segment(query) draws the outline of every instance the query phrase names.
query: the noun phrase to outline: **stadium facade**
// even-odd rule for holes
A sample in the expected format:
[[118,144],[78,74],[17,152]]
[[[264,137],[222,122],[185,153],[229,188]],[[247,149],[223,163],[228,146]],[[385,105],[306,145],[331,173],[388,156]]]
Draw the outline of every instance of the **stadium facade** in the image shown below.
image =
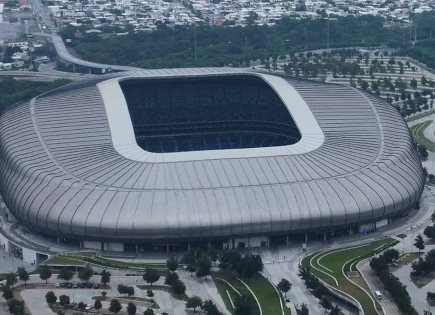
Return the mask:
[[421,163],[405,122],[391,105],[379,98],[350,87],[295,79],[249,70],[222,68],[201,69],[146,70],[112,75],[68,85],[12,107],[0,117],[0,193],[13,216],[34,232],[80,241],[86,247],[122,250],[129,244],[177,244],[206,241],[218,241],[228,247],[268,245],[270,236],[303,233],[320,233],[352,228],[361,232],[375,228],[413,208],[420,198],[424,185]]

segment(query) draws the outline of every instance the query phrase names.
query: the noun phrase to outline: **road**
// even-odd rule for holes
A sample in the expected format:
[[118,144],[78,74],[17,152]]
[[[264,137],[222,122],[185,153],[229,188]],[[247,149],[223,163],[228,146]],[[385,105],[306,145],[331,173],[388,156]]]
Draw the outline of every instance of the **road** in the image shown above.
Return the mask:
[[9,76],[18,79],[38,81],[53,81],[59,79],[67,79],[73,81],[78,81],[89,78],[94,78],[98,76],[94,75],[84,74],[65,72],[55,71],[32,72],[34,71],[0,71],[0,76]]
[[[71,55],[60,36],[56,34],[56,29],[53,21],[50,16],[50,13],[47,7],[42,4],[41,0],[30,0],[31,5],[33,9],[34,14],[38,22],[40,27],[41,33],[36,33],[33,35],[46,37],[50,38],[55,48],[58,55],[61,59],[66,61],[80,66],[98,69],[110,69],[114,71],[127,71],[138,70],[138,68],[132,67],[97,63],[84,60]],[[53,33],[48,33],[49,30]]]
[[[84,60],[71,55],[60,36],[56,34],[37,33],[33,35],[48,37],[50,38],[53,44],[60,59],[64,60],[73,64],[85,67],[99,69],[110,69],[113,71],[130,71],[139,70],[139,68],[124,66],[117,65],[103,64]],[[39,0],[32,0],[37,1]]]

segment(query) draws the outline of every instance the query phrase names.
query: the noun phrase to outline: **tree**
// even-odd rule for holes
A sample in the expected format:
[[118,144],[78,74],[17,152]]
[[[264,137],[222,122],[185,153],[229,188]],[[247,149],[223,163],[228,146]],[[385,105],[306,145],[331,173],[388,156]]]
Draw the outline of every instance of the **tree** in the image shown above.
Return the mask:
[[24,303],[23,301],[15,300],[17,299],[13,299],[8,302],[9,312],[14,315],[20,315],[25,314],[25,310]]
[[418,147],[418,151],[422,159],[425,160],[428,158],[428,152],[426,146],[422,145],[419,145]]
[[419,251],[419,252],[425,248],[424,242],[423,238],[421,234],[418,234],[414,240],[415,242],[414,241],[414,245]]
[[303,303],[301,306],[301,308],[299,314],[302,315],[309,315],[309,310],[306,304]]
[[386,259],[387,263],[391,263],[396,260],[398,259],[400,254],[398,250],[394,249],[389,249],[385,251],[384,250],[383,257]]
[[217,307],[212,300],[207,300],[202,304],[201,308],[205,313],[207,315],[221,315]]
[[166,265],[167,263],[167,267],[169,271],[174,272],[176,271],[179,265],[178,261],[175,257],[171,257],[168,261],[167,259]]
[[154,315],[154,311],[150,308],[147,308],[143,313],[143,315]]
[[178,281],[179,281],[179,276],[175,273],[168,272],[165,279],[165,284],[170,286],[173,287],[174,283]]
[[39,268],[39,276],[41,280],[45,280],[47,285],[48,282],[48,279],[51,278],[52,274],[52,272],[49,266],[45,265],[40,265]]
[[263,270],[263,264],[260,256],[258,255],[245,255],[240,261],[239,265],[237,266],[237,270],[240,275],[244,277],[249,278],[257,274]]
[[73,277],[74,276],[74,272],[66,268],[63,268],[60,272],[58,276],[58,279],[64,280],[68,283]]
[[121,284],[119,284],[117,288],[118,292],[121,294],[128,294],[126,295],[130,296],[134,295],[134,287],[130,286],[126,286]]
[[157,282],[160,278],[160,274],[159,273],[156,269],[152,268],[147,268],[143,277],[144,280],[151,285],[151,289],[153,284],[153,283]]
[[17,271],[18,275],[20,280],[25,282],[25,286],[26,284],[26,283],[29,279],[29,274],[25,268],[23,267],[19,267]]
[[238,315],[251,315],[255,314],[255,310],[254,310],[256,306],[253,301],[252,298],[246,295],[241,295],[236,298],[235,305],[235,314]]
[[417,88],[418,84],[417,80],[414,78],[410,80],[410,86],[415,90]]
[[120,311],[121,311],[122,307],[121,303],[116,299],[112,299],[109,306],[108,310],[113,313],[116,314]]
[[127,307],[127,311],[128,315],[134,315],[136,314],[137,308],[135,304],[131,302],[129,302]]
[[336,306],[332,308],[329,314],[330,315],[339,315],[341,314],[341,310],[336,304]]
[[16,274],[14,273],[8,273],[6,276],[6,285],[10,287],[12,287],[17,281]]
[[435,226],[427,226],[424,231],[424,235],[430,239],[432,240],[435,239]]
[[202,302],[201,298],[197,296],[192,296],[194,297],[189,297],[186,302],[186,308],[190,308],[193,309],[194,313],[196,313],[196,310],[197,308],[202,306]]
[[185,293],[186,288],[183,282],[179,280],[173,284],[172,289],[173,293],[178,294],[176,295],[181,295]]
[[363,80],[361,82],[361,88],[364,92],[365,91],[368,89],[369,85],[367,81]]
[[2,287],[3,292],[2,297],[3,295],[3,298],[7,301],[11,300],[13,297],[13,293],[12,289],[8,286],[7,286],[3,288]]
[[207,255],[203,253],[198,259],[197,262],[197,267],[196,276],[200,278],[208,276],[210,273],[211,266],[211,262]]
[[285,298],[286,297],[286,293],[291,289],[292,284],[286,279],[281,279],[281,280],[278,284],[278,289],[285,294]]
[[241,255],[238,251],[232,250],[231,251],[227,251],[223,253],[221,258],[220,260],[220,264],[219,266],[223,269],[236,269],[241,259]]
[[57,298],[55,294],[53,293],[55,292],[50,291],[45,295],[47,303],[50,304],[54,304],[57,300]]
[[194,264],[188,264],[186,268],[186,272],[187,271],[192,275],[195,271],[196,273],[197,268],[196,270],[196,265]]
[[428,82],[428,81],[424,75],[421,77],[421,83],[423,86],[427,84]]
[[110,281],[111,273],[105,270],[103,270],[101,274],[101,284],[102,282],[105,287]]
[[80,270],[78,274],[78,278],[82,281],[85,281],[87,283],[91,277],[92,277],[94,273],[92,268],[88,266],[86,266]]
[[70,297],[66,295],[60,295],[59,298],[59,303],[63,306],[70,304]]
[[94,307],[97,311],[99,314],[101,307],[102,309],[102,304],[100,300],[96,300],[94,304]]

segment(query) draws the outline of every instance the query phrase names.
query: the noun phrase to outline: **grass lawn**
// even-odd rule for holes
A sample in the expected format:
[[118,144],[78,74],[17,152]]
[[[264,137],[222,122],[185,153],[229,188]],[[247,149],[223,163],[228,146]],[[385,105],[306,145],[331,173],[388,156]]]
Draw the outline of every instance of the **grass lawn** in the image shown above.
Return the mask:
[[166,264],[158,263],[135,263],[119,261],[97,256],[96,257],[94,252],[92,257],[89,252],[86,252],[86,255],[81,255],[84,253],[71,253],[66,255],[62,255],[56,256],[47,260],[46,264],[51,265],[83,266],[87,263],[92,263],[103,266],[124,269],[129,269],[137,271],[142,271],[147,268],[154,268],[163,273],[167,271]]
[[97,256],[91,257],[70,256],[92,263],[119,268],[134,269],[138,269],[155,268],[155,269],[167,271],[167,267],[166,264],[139,263],[135,263],[119,261]]
[[413,252],[411,253],[407,253],[403,255],[400,257],[399,258],[397,262],[400,266],[402,266],[406,265],[410,263],[421,256],[424,253]]
[[85,266],[85,263],[79,260],[74,259],[66,256],[55,256],[44,262],[44,264],[51,265],[56,265],[75,266]]
[[172,297],[178,300],[186,301],[188,297],[185,293],[180,295],[175,294],[171,292],[170,287],[165,285],[152,285],[154,286],[148,285],[137,285],[136,287],[142,290],[153,290],[151,291],[157,290],[166,292],[170,293]]
[[405,119],[406,122],[410,122],[415,120],[420,119],[424,117],[432,115],[435,112],[432,110],[429,111],[424,113],[417,114],[414,116],[406,118]]
[[[334,287],[336,287],[340,290],[345,292],[358,300],[363,308],[366,315],[376,315],[377,313],[372,300],[369,295],[356,285],[349,281],[342,273],[356,270],[355,266],[357,262],[374,254],[375,250],[380,251],[379,246],[388,246],[397,241],[390,239],[384,239],[373,242],[357,247],[338,250],[337,249],[313,254],[303,259],[302,264],[306,266],[310,264],[310,259],[315,256],[312,262],[311,272],[318,277]],[[361,277],[355,277],[355,280],[351,277],[349,278],[369,292],[367,285]],[[338,281],[338,288],[333,278],[333,277]],[[381,310],[380,305],[376,302],[377,308]],[[321,272],[312,267],[316,267],[324,272]]]
[[418,288],[422,288],[423,287],[434,280],[435,278],[435,272],[432,272],[425,276],[419,277],[410,276],[410,277],[412,281]]
[[124,296],[119,296],[115,298],[118,299],[122,304],[122,302],[126,303],[133,302],[137,302],[134,304],[144,306],[151,308],[158,309],[160,308],[158,304],[153,300],[149,298],[145,298],[130,296],[132,297]]
[[[263,315],[282,315],[279,298],[281,298],[270,283],[263,276],[259,275],[250,279],[241,279],[252,289],[260,304],[262,309]],[[234,314],[234,310],[229,299],[228,294],[230,295],[234,303],[239,294],[226,283],[218,278],[226,280],[229,283],[239,292],[244,295],[252,296],[248,289],[239,281],[234,273],[226,271],[222,271],[213,273],[213,278],[220,294],[228,310]],[[285,304],[283,300],[284,312],[286,315],[290,315],[290,310],[285,307]]]
[[424,131],[433,121],[429,120],[415,125],[410,128],[411,133],[413,138],[421,145],[424,145],[427,149],[428,150],[432,152],[435,152],[435,144],[424,136]]
[[[259,300],[262,307],[263,313],[264,315],[281,314],[281,309],[279,301],[280,297],[272,285],[262,276],[258,276],[252,278],[248,280],[244,280],[255,294]],[[285,304],[283,300],[284,314],[290,315],[290,310],[285,307]]]

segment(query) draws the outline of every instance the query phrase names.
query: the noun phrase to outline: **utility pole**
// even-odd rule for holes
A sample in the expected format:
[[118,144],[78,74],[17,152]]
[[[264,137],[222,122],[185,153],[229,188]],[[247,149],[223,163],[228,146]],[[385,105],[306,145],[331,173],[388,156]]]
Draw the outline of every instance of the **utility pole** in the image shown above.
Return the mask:
[[412,41],[412,20],[410,20],[409,27],[409,40],[411,44]]
[[304,44],[305,48],[305,51],[309,50],[308,49],[308,37],[307,32],[307,28],[305,25],[304,29],[304,33],[305,45]]
[[328,13],[327,26],[327,51],[329,54],[330,38],[330,24],[329,15]]
[[196,27],[196,21],[194,24],[194,61],[196,64],[197,56],[197,42]]

